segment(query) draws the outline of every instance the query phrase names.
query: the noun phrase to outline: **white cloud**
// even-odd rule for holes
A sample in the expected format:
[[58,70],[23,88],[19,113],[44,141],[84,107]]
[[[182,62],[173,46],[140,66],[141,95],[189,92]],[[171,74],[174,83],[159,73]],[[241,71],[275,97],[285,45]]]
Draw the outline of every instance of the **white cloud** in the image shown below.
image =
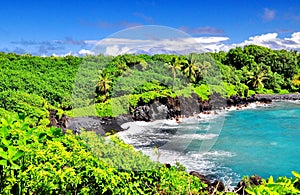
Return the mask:
[[144,53],[148,54],[165,53],[185,54],[195,52],[195,53],[208,52],[228,51],[229,49],[234,48],[238,46],[243,47],[243,46],[253,44],[267,47],[273,49],[277,49],[296,50],[300,53],[300,32],[295,32],[289,37],[279,38],[277,33],[269,33],[253,36],[242,42],[229,44],[225,43],[230,39],[227,37],[222,36],[200,37],[185,37],[169,39],[139,39],[113,38],[109,38],[101,40],[89,40],[83,41],[94,49],[81,49],[77,52],[69,52],[64,54],[56,55],[55,53],[52,55],[60,56],[73,55],[77,56],[102,54],[107,55],[111,55],[113,56],[128,53]]
[[94,55],[95,53],[93,51],[84,49],[82,49],[77,53],[80,55]]
[[70,51],[67,53],[59,54],[53,53],[52,56],[59,57],[72,56],[70,55],[74,56],[78,56],[78,54],[71,51]]
[[277,33],[269,33],[251,37],[243,42],[238,44],[232,44],[232,47],[250,45],[248,44],[253,44],[267,47],[272,49],[276,49],[295,50],[300,51],[300,32],[296,32],[292,34],[290,38],[279,38]]
[[85,42],[90,45],[94,45],[93,52],[96,53],[103,53],[106,55],[117,55],[127,53],[143,53],[154,54],[155,52],[160,53],[170,53],[183,54],[195,52],[218,51],[226,46],[222,43],[230,39],[227,37],[195,37],[197,38],[189,37],[184,37],[180,38],[160,39],[137,39],[115,38],[108,38],[100,41],[96,40],[90,40]]
[[283,40],[290,41],[292,42],[290,43],[300,44],[300,32],[296,32],[292,34],[291,38],[286,38]]
[[103,54],[107,55],[111,55],[114,56],[119,54],[120,52],[120,47],[119,49],[118,45],[114,45],[112,46],[108,46],[106,49],[105,53]]

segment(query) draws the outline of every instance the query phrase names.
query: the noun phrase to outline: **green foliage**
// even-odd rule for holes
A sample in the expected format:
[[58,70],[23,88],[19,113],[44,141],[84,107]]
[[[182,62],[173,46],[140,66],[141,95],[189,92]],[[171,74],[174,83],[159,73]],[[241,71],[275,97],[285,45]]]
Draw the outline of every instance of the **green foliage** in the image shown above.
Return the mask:
[[[96,103],[100,103],[96,109],[100,116],[114,116],[109,106],[111,99],[123,96],[130,96],[126,106],[134,107],[140,102],[146,103],[162,97],[191,96],[191,82],[195,87],[196,93],[203,99],[209,98],[209,92],[202,89],[201,84],[209,86],[210,93],[219,92],[223,97],[237,94],[245,96],[255,93],[282,93],[299,91],[300,84],[298,76],[299,62],[299,56],[296,51],[274,50],[254,45],[248,45],[243,48],[239,47],[232,49],[228,52],[198,54],[178,55],[157,54],[152,56],[127,54],[114,57],[105,55],[78,57],[71,56],[61,57],[44,57],[0,53],[0,92],[4,97],[6,93],[19,93],[36,94],[44,99],[51,105],[64,110],[88,108]],[[30,111],[28,104],[19,103],[13,109]],[[116,111],[116,114],[130,110],[120,103],[122,108]],[[36,116],[29,116],[36,121],[41,120]],[[1,105],[2,109],[12,112],[16,111],[7,109]],[[2,105],[7,100],[2,98]],[[84,113],[91,114],[86,109]],[[31,99],[36,99],[34,94]],[[37,111],[38,115],[43,114]],[[41,123],[46,124],[46,120]]]
[[257,94],[254,92],[256,91],[251,90],[248,90],[248,94],[249,96]]
[[74,117],[92,116],[97,116],[96,108],[98,104],[93,104],[95,105],[85,106],[87,107],[74,108],[73,110],[67,111],[65,112],[67,116]]
[[[257,93],[268,94],[277,93],[281,94],[298,91],[300,86],[299,77],[299,55],[296,51],[274,50],[259,46],[250,45],[243,48],[238,47],[229,51],[210,54],[191,54],[182,56],[161,54],[151,56],[147,55],[131,55],[127,54],[114,57],[101,55],[97,56],[88,56],[81,58],[72,56],[60,57],[42,57],[0,53],[0,116],[5,118],[0,122],[0,194],[140,194],[206,194],[203,190],[204,185],[196,178],[187,174],[182,165],[178,164],[169,169],[162,165],[151,161],[145,156],[131,147],[115,136],[108,138],[99,137],[93,133],[84,132],[80,138],[69,133],[63,135],[60,129],[54,128],[47,128],[49,114],[48,110],[53,109],[59,110],[58,115],[62,115],[64,109],[74,116],[116,116],[127,113],[140,103],[148,103],[159,98],[184,96],[189,97],[193,91],[204,100],[208,100],[211,93],[218,93],[225,97],[236,95],[248,96]],[[271,177],[260,186],[247,188],[248,194],[299,194],[300,179],[298,173],[293,172],[294,178],[279,177],[276,181]]]
[[261,89],[257,89],[256,92],[259,94],[274,94],[274,91],[272,89],[268,89],[262,88]]
[[48,110],[49,106],[47,102],[41,97],[37,95],[33,94],[29,94],[25,92],[19,91],[13,91],[7,90],[9,91],[0,92],[0,107],[1,107],[5,110],[14,113],[22,113],[26,116],[28,116],[29,122],[36,124],[47,125],[49,124],[49,114]]
[[237,87],[232,84],[224,83],[225,90],[226,92],[226,96],[229,97],[233,95],[233,96],[237,95],[238,92],[237,92],[236,88]]
[[34,93],[46,99],[51,104],[61,108],[67,109],[71,109],[72,100],[71,96],[73,83],[77,68],[81,61],[81,59],[73,56],[61,57],[40,57],[28,55],[5,54],[1,52],[0,57],[0,76],[1,80],[0,85],[0,91],[12,90],[15,91],[23,91],[30,94]]
[[121,97],[112,98],[102,103],[99,103],[95,104],[96,114],[101,117],[110,116],[114,117],[118,116],[122,114],[127,114],[129,111],[129,99],[128,101],[129,96],[119,96]]
[[183,89],[179,90],[176,90],[173,94],[171,93],[165,96],[171,96],[169,97],[175,98],[177,95],[177,97],[181,96],[186,97],[191,97],[191,95],[194,91],[194,87],[191,86],[193,85],[189,85],[187,86]]
[[139,171],[150,170],[154,170],[162,166],[162,165],[156,163],[150,160],[149,156],[145,156],[140,152],[136,152],[132,146],[125,143],[121,140],[118,136],[114,135],[109,136],[109,139],[105,139],[104,137],[99,136],[94,132],[83,132],[80,136],[86,143],[91,152],[105,162],[111,166],[118,169],[123,170],[134,170]]
[[246,189],[247,193],[252,194],[250,195],[262,194],[262,195],[266,194],[283,195],[287,194],[291,195],[295,194],[295,195],[300,193],[300,184],[299,186],[300,178],[300,174],[296,172],[293,171],[294,178],[280,177],[275,181],[274,180],[272,176],[266,181],[263,178],[262,185],[258,186],[251,186]]
[[97,115],[101,117],[110,116],[114,116],[113,113],[112,107],[111,100],[108,100],[102,103],[99,103],[95,104],[95,107]]
[[115,192],[122,193],[126,192],[132,194],[136,193],[139,194],[158,194],[162,193],[173,194],[173,193],[180,194],[189,194],[187,193],[199,194],[204,187],[204,185],[196,178],[187,174],[184,167],[178,163],[169,169],[159,163],[151,161],[149,157],[144,155],[140,152],[135,151],[133,147],[123,142],[118,136],[112,135],[109,140],[98,136],[92,132],[84,132],[81,136],[93,154],[99,157],[103,161],[119,171],[120,176],[121,175],[125,174],[127,178],[131,178],[130,180],[121,182],[119,188]]
[[[257,93],[270,93],[272,89],[275,93],[279,93],[282,89],[286,89],[289,91],[298,91],[300,86],[297,86],[297,80],[296,76],[299,62],[298,54],[294,51],[278,50],[272,50],[264,47],[253,45],[248,45],[243,48],[239,47],[232,49],[225,55],[221,51],[222,55],[218,54],[213,55],[219,62],[224,64],[219,66],[224,80],[229,83],[236,85],[240,82],[247,85],[252,90],[257,91]],[[232,75],[233,71],[237,74]]]
[[163,165],[152,161],[141,153],[134,150],[132,146],[126,144],[116,136],[111,136],[109,140],[102,137],[98,137],[94,132],[85,132],[79,137],[68,131],[63,135],[60,129],[52,127],[50,128],[39,126],[32,128],[24,120],[24,116],[19,118],[9,117],[1,119],[0,128],[0,194],[166,194],[189,194],[187,193],[200,194],[203,190],[204,186],[199,179],[192,176],[176,167],[167,168]]
[[290,93],[287,89],[283,89],[278,92],[280,94],[289,94]]
[[209,98],[210,93],[209,88],[207,85],[203,84],[199,85],[201,86],[196,86],[194,89],[194,91],[198,96],[202,98],[202,100],[208,100]]

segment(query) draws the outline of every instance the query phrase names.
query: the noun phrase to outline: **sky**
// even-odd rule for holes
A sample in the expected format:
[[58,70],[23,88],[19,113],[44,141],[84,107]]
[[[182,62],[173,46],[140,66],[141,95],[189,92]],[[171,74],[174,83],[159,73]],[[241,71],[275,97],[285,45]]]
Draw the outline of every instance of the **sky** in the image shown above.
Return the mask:
[[[212,51],[228,50],[233,47],[251,44],[256,44],[275,49],[300,50],[300,0],[241,0],[237,1],[231,0],[224,1],[218,0],[178,0],[174,1],[168,0],[133,0],[129,1],[119,0],[87,0],[2,0],[0,8],[0,52],[14,52],[20,54],[26,53],[43,56],[58,55],[82,55],[100,53],[108,55],[115,55],[128,52],[139,52],[137,48],[146,47],[147,52],[166,52],[179,48],[179,52]],[[174,44],[174,39],[177,35],[181,39]],[[96,49],[99,44],[104,48]],[[145,42],[146,37],[150,39]],[[146,32],[147,35],[140,35]],[[121,39],[125,43],[120,43]]]

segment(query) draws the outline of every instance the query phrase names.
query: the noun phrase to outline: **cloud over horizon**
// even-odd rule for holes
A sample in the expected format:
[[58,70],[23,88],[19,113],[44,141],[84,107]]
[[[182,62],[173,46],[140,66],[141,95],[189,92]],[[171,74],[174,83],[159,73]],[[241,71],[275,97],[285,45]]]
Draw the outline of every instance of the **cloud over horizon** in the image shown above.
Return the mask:
[[108,38],[103,40],[97,41],[98,40],[91,41],[87,41],[91,44],[94,44],[95,46],[93,50],[94,53],[102,53],[106,55],[117,55],[127,53],[144,53],[148,54],[163,53],[168,53],[185,54],[195,52],[206,52],[215,51],[226,45],[221,43],[230,39],[227,37],[179,37],[181,38],[159,39],[150,39],[146,40],[142,39],[117,38]]
[[175,39],[169,39],[147,40],[136,39],[114,38],[109,38],[98,41],[94,39],[86,42],[95,46],[92,51],[95,53],[102,53],[106,55],[117,55],[127,53],[143,53],[154,54],[155,52],[160,53],[171,53],[182,54],[194,52],[210,52],[227,51],[231,49],[231,48],[240,47],[253,44],[262,46],[278,50],[282,49],[289,50],[295,50],[300,52],[300,32],[296,32],[292,33],[290,37],[280,38],[278,37],[278,33],[274,32],[275,33],[268,33],[250,37],[246,40],[242,42],[229,44],[225,43],[229,40],[229,37],[221,36],[197,37],[187,37]]
[[244,42],[238,44],[234,44],[231,46],[243,46],[251,44],[253,44],[268,47],[268,48],[280,50],[280,49],[291,50],[298,50],[296,51],[300,52],[300,32],[295,32],[293,33],[292,33],[290,38],[287,37],[282,39],[278,37],[278,33],[270,33],[249,37],[249,39],[244,41]]
[[227,51],[232,48],[253,44],[267,47],[273,49],[295,50],[300,52],[300,32],[294,32],[288,37],[280,38],[277,32],[263,34],[249,37],[248,39],[239,43],[227,43],[231,38],[224,36],[213,36],[191,37],[169,38],[164,38],[150,37],[147,39],[133,38],[135,37],[127,38],[110,37],[102,40],[75,40],[71,38],[66,38],[61,40],[45,41],[41,41],[23,40],[10,42],[15,47],[9,48],[3,48],[2,51],[7,52],[14,52],[20,54],[29,53],[28,50],[31,49],[30,53],[34,55],[47,56],[54,55],[58,56],[73,55],[77,56],[94,55],[101,53],[105,55],[116,55],[128,53],[144,53],[148,54],[163,53],[167,53],[184,54],[194,52],[210,52]]

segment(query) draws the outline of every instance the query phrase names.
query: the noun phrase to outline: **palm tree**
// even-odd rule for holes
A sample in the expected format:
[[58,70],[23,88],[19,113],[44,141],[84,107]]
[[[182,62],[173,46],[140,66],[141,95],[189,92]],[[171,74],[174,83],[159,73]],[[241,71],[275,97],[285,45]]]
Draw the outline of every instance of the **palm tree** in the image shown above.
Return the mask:
[[269,71],[265,70],[262,70],[262,67],[260,65],[256,65],[256,67],[254,71],[255,72],[248,72],[248,76],[249,80],[248,79],[247,84],[252,83],[253,90],[254,89],[260,89],[264,87],[264,85],[263,81],[270,79],[267,76],[267,72]]
[[103,100],[104,102],[107,98],[107,93],[110,89],[112,85],[110,84],[114,81],[107,75],[109,74],[104,74],[103,76],[102,73],[99,77],[99,79],[97,83],[98,91],[104,96],[104,100]]
[[182,66],[183,62],[181,59],[180,60],[178,56],[175,57],[173,57],[171,61],[167,63],[168,66],[171,70],[173,74],[173,88],[174,90],[174,86],[176,77],[177,71],[180,71],[182,69],[183,65]]
[[196,54],[192,54],[188,55],[184,68],[183,72],[185,73],[187,77],[190,81],[191,82],[195,82],[196,80],[196,75],[197,71],[199,71],[200,70],[199,65],[199,63],[196,58]]

